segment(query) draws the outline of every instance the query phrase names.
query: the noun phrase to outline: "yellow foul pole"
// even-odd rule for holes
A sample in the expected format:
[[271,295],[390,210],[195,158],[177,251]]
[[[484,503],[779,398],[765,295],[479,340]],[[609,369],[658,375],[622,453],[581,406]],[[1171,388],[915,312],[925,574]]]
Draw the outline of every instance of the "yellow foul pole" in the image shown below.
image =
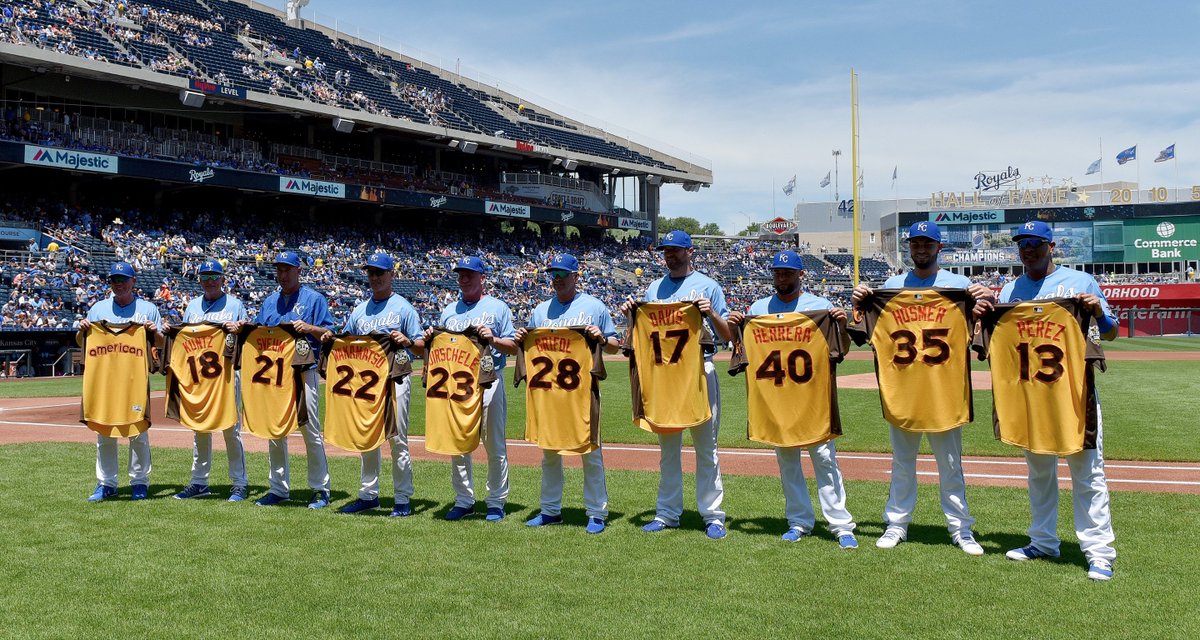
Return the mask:
[[853,187],[852,191],[853,245],[853,266],[852,283],[857,286],[860,280],[859,272],[860,250],[860,209],[862,205],[860,195],[859,138],[858,91],[857,75],[852,67],[851,71],[852,131],[852,173]]

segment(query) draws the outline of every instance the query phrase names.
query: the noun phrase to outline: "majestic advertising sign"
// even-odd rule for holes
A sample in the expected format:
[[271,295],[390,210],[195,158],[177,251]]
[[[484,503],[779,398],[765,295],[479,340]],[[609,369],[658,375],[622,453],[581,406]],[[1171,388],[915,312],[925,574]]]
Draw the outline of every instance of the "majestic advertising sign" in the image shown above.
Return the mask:
[[346,186],[341,183],[328,182],[281,176],[279,180],[279,191],[287,193],[298,193],[330,198],[346,198]]
[[761,225],[762,231],[782,235],[796,231],[797,226],[793,222],[781,217],[776,218]]
[[929,220],[941,225],[974,224],[996,224],[1005,222],[1004,210],[984,210],[982,211],[947,211],[929,212]]
[[1124,222],[1124,245],[1126,262],[1178,261],[1200,259],[1200,222],[1195,218],[1158,218],[1149,220],[1129,221]]
[[485,200],[485,213],[492,215],[528,219],[531,217],[531,211],[528,205],[515,204]]
[[63,149],[50,148],[32,145],[24,145],[24,163],[33,165],[57,167],[67,169],[114,174],[118,173],[118,157],[111,155],[87,153]]
[[619,217],[618,224],[619,228],[624,229],[634,229],[642,231],[650,231],[652,227],[651,221],[647,219],[628,217]]

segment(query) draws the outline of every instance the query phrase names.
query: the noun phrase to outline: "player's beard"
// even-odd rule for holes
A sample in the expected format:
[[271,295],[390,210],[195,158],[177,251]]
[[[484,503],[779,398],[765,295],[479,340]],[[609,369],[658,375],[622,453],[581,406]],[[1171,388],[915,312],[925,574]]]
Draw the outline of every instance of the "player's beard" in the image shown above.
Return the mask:
[[778,296],[785,296],[792,295],[798,291],[800,287],[799,282],[791,282],[793,283],[779,284],[775,284],[774,287]]
[[936,259],[934,255],[930,255],[919,259],[916,256],[912,256],[912,260],[915,268],[921,270],[931,269],[932,267],[936,265]]

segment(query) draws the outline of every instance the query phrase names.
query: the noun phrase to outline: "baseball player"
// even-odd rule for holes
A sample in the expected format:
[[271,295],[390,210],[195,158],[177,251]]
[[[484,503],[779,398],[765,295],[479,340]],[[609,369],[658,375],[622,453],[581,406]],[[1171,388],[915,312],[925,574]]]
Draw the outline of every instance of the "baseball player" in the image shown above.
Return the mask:
[[[981,556],[985,550],[975,541],[971,529],[975,520],[969,513],[965,493],[965,482],[961,465],[962,449],[961,426],[946,431],[925,433],[938,466],[941,505],[954,544],[971,556]],[[884,511],[885,531],[875,544],[881,549],[890,549],[906,539],[917,497],[916,462],[922,433],[904,430],[894,425],[889,425],[893,457],[889,496]],[[938,256],[943,247],[939,227],[933,222],[920,221],[910,226],[908,240],[910,255],[914,268],[905,274],[893,276],[885,282],[884,288],[933,287],[968,289],[975,298],[991,294],[983,285],[971,284],[967,277],[939,269]],[[860,284],[852,291],[852,304],[857,306],[874,292],[867,284]]]
[[[1094,278],[1087,273],[1054,264],[1052,251],[1055,245],[1051,227],[1042,221],[1030,221],[1013,231],[1013,240],[1017,243],[1020,259],[1025,271],[1020,277],[1004,286],[998,299],[1001,303],[1033,301],[1051,298],[1075,297],[1090,308],[1103,340],[1116,339],[1118,321]],[[1072,480],[1075,529],[1083,552],[1088,560],[1088,578],[1105,582],[1113,577],[1113,563],[1116,556],[1109,498],[1102,451],[1102,417],[1097,395],[1095,403],[1097,429],[1094,448],[1086,449],[1066,457]],[[1061,543],[1056,533],[1058,510],[1057,456],[1025,451],[1032,521],[1029,529],[1030,545],[1006,552],[1006,558],[1018,561],[1058,557]],[[986,297],[977,301],[976,312],[983,315],[992,309],[992,301]]]
[[[498,379],[506,363],[506,356],[516,355],[518,350],[511,312],[507,304],[494,297],[484,294],[485,275],[488,270],[480,258],[475,256],[464,256],[455,263],[453,270],[457,275],[461,296],[442,310],[438,324],[452,331],[461,331],[473,325],[481,339],[491,345],[494,368]],[[504,507],[509,493],[508,466],[506,448],[506,398],[503,384],[499,382],[485,389],[483,400],[483,440],[488,457],[487,500],[486,521],[496,522],[505,518]],[[455,504],[444,517],[451,521],[460,520],[474,511],[475,498],[471,454],[452,457],[452,482],[456,495]],[[425,333],[426,342],[432,333],[431,327]]]
[[[728,311],[724,294],[719,284],[710,278],[691,269],[691,262],[694,250],[690,235],[676,229],[665,234],[656,249],[661,251],[668,275],[654,281],[645,292],[644,300],[648,302],[695,301],[715,334],[725,341],[731,340],[732,333],[727,322]],[[713,540],[726,537],[725,513],[721,508],[723,492],[717,447],[721,405],[717,373],[710,353],[706,353],[704,368],[712,418],[691,429],[696,455],[696,494],[698,510],[706,525],[706,535]],[[660,449],[660,478],[655,518],[642,528],[644,532],[657,532],[678,527],[683,508],[682,466],[681,458],[683,431],[658,434]],[[622,304],[621,313],[627,313],[633,308],[634,300]]]
[[[843,549],[856,549],[858,544],[854,534],[855,522],[846,507],[846,493],[842,476],[837,462],[835,443],[831,441],[807,448],[818,487],[818,497],[830,531]],[[751,304],[746,314],[755,315],[822,310],[832,310],[833,319],[844,323],[846,316],[845,310],[836,307],[828,300],[803,291],[800,280],[803,275],[801,257],[792,251],[782,251],[775,256],[772,265],[775,295],[762,298]],[[802,447],[775,447],[785,498],[786,512],[789,528],[782,536],[784,541],[795,542],[810,534],[815,526],[815,516],[803,472],[801,461]],[[728,319],[731,324],[742,324],[746,315],[733,310]]]
[[[334,322],[325,297],[309,287],[300,285],[300,259],[294,251],[283,251],[276,256],[274,264],[280,289],[267,297],[253,322],[259,325],[276,326],[289,321],[314,353],[320,349],[320,337],[333,327]],[[309,421],[302,427],[307,456],[308,480],[313,492],[307,506],[312,509],[325,508],[329,503],[330,479],[319,415],[318,384],[318,373],[315,364],[303,372],[304,395]],[[269,492],[255,503],[261,506],[276,505],[288,500],[290,496],[290,474],[287,437],[269,441]]]
[[[571,254],[559,254],[551,263],[548,270],[555,296],[536,306],[529,320],[527,328],[560,327],[585,327],[584,331],[590,338],[603,343],[605,353],[616,353],[619,349],[616,327],[606,306],[595,297],[578,291],[579,261]],[[581,456],[584,475],[584,500],[588,523],[585,530],[595,535],[604,531],[608,514],[605,478],[602,449],[598,448]],[[525,523],[532,528],[561,523],[562,496],[564,483],[562,456],[558,451],[543,449],[540,513]],[[529,330],[523,327],[516,332],[515,341],[521,344]]]
[[[183,316],[183,323],[211,322],[223,324],[227,332],[235,333],[248,318],[242,302],[224,291],[225,279],[223,265],[216,260],[209,259],[200,264],[198,276],[204,294],[189,301]],[[248,483],[243,445],[241,439],[241,423],[240,418],[230,427],[222,431],[225,443],[232,488],[228,500],[234,503],[248,498]],[[173,497],[184,499],[209,495],[210,491],[208,484],[212,463],[212,433],[196,431],[194,435],[194,445],[191,483]],[[240,396],[240,371],[235,374],[235,392]]]
[[[156,342],[160,342],[162,322],[158,309],[154,304],[138,296],[135,290],[137,273],[128,262],[116,262],[111,266],[108,280],[113,295],[94,304],[80,323],[81,333],[87,331],[93,322],[106,321],[112,323],[142,323]],[[118,438],[97,434],[96,474],[98,483],[87,501],[96,502],[115,497],[117,492]],[[151,457],[148,430],[130,438],[130,454],[128,469],[131,485],[131,497],[134,501],[148,498]]]
[[[403,297],[392,291],[395,262],[387,253],[373,253],[362,266],[367,274],[371,297],[357,305],[346,321],[343,332],[358,335],[388,333],[395,344],[409,350],[409,356],[423,353],[424,341],[419,316],[414,307]],[[411,499],[414,491],[412,466],[408,443],[408,419],[412,376],[406,376],[394,385],[394,391],[397,434],[389,439],[392,462],[392,475],[394,491],[394,507],[389,516],[400,517],[411,515]],[[361,454],[360,488],[357,499],[341,508],[339,512],[350,514],[379,507],[379,477],[381,470],[381,447]],[[332,333],[326,333],[327,339],[332,338]]]

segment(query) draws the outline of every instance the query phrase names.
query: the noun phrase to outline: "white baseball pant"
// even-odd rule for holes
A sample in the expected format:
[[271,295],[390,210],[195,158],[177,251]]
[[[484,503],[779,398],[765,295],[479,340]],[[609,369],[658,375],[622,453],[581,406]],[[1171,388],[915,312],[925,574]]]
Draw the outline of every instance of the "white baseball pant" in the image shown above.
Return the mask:
[[891,484],[883,518],[888,527],[897,527],[907,531],[917,500],[916,462],[922,435],[928,438],[938,469],[941,506],[951,535],[968,534],[976,521],[969,513],[965,493],[965,482],[961,465],[962,449],[962,428],[958,427],[944,432],[932,433],[910,432],[889,424],[891,442],[893,451]]
[[[829,530],[836,536],[853,533],[856,525],[846,506],[846,493],[842,475],[838,466],[834,441],[807,448],[813,468],[818,491],[818,499]],[[815,515],[803,471],[801,461],[803,448],[799,447],[775,448],[785,499],[785,510],[789,528],[798,528],[807,533],[811,533],[815,525]]]
[[[237,421],[229,428],[222,431],[228,460],[228,471],[231,484],[236,487],[246,487],[248,484],[243,443],[241,439],[241,420],[239,411]],[[212,459],[212,432],[196,432],[194,436],[193,459],[191,474],[191,483],[207,486],[211,475]],[[241,407],[241,372],[235,372],[235,387],[236,407]]]
[[[602,448],[597,449],[581,456],[584,476],[583,496],[586,515],[590,518],[608,519],[608,498],[605,477]],[[541,513],[554,516],[561,515],[564,478],[562,456],[556,451],[543,450],[541,492]]]
[[[696,499],[699,513],[705,523],[719,522],[724,525],[725,513],[721,508],[723,491],[717,447],[720,421],[720,393],[716,369],[710,356],[706,358],[704,367],[712,416],[710,420],[690,429],[696,456]],[[658,434],[660,449],[660,478],[655,517],[670,526],[678,526],[683,511],[682,450],[683,431],[666,434]]]
[[[482,429],[481,437],[488,457],[488,474],[486,487],[489,493],[486,502],[487,507],[504,507],[509,493],[508,465],[506,449],[506,399],[503,375],[498,370],[496,382],[484,391]],[[473,486],[473,467],[471,454],[452,456],[451,474],[452,482],[456,495],[455,506],[469,508],[476,502]]]
[[[414,492],[412,463],[409,450],[408,439],[409,411],[411,391],[411,375],[394,384],[394,400],[396,415],[397,435],[388,440],[390,446],[395,504],[403,504],[409,502]],[[378,498],[382,458],[382,446],[361,454],[360,488],[358,498],[365,500],[372,500]]]
[[[1111,564],[1117,555],[1113,544],[1115,537],[1112,527],[1109,495],[1105,476],[1102,449],[1102,418],[1097,404],[1098,423],[1097,446],[1065,457],[1071,475],[1075,530],[1082,550],[1088,560],[1106,560]],[[1059,488],[1057,472],[1058,456],[1026,452],[1030,503],[1032,519],[1028,532],[1032,543],[1041,550],[1052,555],[1059,555],[1060,541],[1057,534]]]
[[[314,490],[330,491],[330,478],[319,415],[318,392],[318,374],[315,368],[303,372],[304,400],[308,413],[308,422],[302,429],[306,449],[309,486]],[[288,437],[269,441],[268,451],[270,468],[269,475],[269,492],[285,498],[290,497],[290,467],[288,457]]]
[[[149,432],[146,431],[129,439],[128,473],[131,485],[148,485],[151,468],[151,454],[149,440]],[[96,476],[99,484],[113,488],[118,487],[118,438],[97,434],[97,447]]]

